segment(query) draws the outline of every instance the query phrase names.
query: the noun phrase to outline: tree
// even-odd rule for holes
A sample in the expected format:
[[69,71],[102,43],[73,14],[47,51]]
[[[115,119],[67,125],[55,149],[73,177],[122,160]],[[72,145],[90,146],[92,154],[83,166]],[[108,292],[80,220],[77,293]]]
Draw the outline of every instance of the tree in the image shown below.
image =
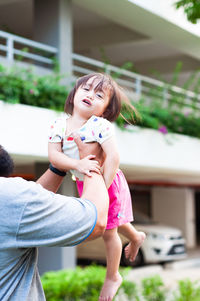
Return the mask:
[[176,1],[175,4],[176,8],[178,9],[182,7],[183,8],[185,13],[187,16],[187,18],[191,23],[196,24],[197,22],[200,18],[200,0],[178,0],[180,1]]

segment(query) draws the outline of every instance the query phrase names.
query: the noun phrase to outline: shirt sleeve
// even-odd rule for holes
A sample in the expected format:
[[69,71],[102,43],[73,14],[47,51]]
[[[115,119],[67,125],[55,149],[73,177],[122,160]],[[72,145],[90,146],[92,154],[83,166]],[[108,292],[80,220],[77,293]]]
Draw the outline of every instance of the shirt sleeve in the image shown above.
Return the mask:
[[96,141],[100,144],[101,144],[105,141],[109,139],[110,137],[114,136],[114,128],[112,123],[105,119],[100,117],[97,117],[93,119],[94,125],[94,130]]
[[65,134],[65,119],[63,118],[58,118],[52,122],[50,126],[48,138],[48,142],[56,143],[57,142],[61,142]]
[[31,195],[30,195],[22,215],[17,235],[17,246],[20,248],[24,248],[46,246],[72,246],[78,244],[87,238],[91,233],[96,225],[97,213],[95,205],[91,202],[80,198],[68,197],[50,192],[46,190],[40,185],[36,184],[37,185]]

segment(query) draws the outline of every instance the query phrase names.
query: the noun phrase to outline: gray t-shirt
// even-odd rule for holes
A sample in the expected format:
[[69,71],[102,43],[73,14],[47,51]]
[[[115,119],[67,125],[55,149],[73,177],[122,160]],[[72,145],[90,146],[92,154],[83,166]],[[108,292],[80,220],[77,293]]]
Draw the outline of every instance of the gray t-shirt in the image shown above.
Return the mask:
[[96,223],[97,215],[96,207],[89,201],[77,198],[67,197],[47,191],[41,185],[18,178],[6,178],[0,177],[0,301],[10,300],[15,301],[43,301],[45,299],[39,276],[37,267],[38,247],[47,246],[70,246],[75,245],[86,239],[90,235],[94,228]]

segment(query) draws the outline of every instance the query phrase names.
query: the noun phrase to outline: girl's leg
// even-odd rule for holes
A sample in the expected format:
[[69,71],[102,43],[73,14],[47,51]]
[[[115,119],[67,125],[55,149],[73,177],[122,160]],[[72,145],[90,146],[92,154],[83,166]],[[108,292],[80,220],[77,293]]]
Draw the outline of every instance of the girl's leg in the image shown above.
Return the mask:
[[130,240],[130,242],[125,249],[125,255],[130,261],[134,261],[136,257],[140,247],[144,241],[146,237],[146,234],[143,232],[137,231],[131,223],[127,223],[118,227],[118,230],[119,232]]
[[112,301],[117,291],[121,284],[122,280],[122,278],[118,271],[120,263],[122,249],[122,245],[121,240],[117,232],[117,228],[113,228],[115,229],[107,229],[104,234],[103,237],[106,249],[107,269],[105,281],[100,294],[99,301]]

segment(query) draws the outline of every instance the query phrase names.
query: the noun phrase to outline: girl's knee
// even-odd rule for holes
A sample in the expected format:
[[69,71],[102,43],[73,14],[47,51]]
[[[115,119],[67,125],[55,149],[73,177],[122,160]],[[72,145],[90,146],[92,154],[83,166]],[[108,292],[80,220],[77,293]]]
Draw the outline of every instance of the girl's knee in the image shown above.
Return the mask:
[[117,237],[115,236],[118,236],[117,228],[112,228],[114,229],[106,229],[104,233],[103,238],[105,241],[108,240],[115,238]]

